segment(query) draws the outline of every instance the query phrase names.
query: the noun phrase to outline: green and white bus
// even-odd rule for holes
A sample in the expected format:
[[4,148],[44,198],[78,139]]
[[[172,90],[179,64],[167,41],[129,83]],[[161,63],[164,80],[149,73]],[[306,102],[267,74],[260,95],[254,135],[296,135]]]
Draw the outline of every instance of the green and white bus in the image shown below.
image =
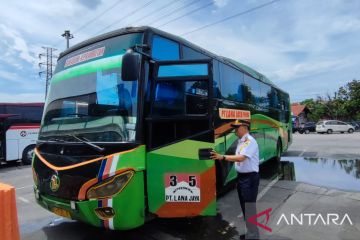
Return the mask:
[[263,75],[244,65],[230,59],[215,55],[181,38],[150,27],[120,29],[82,42],[63,52],[59,57],[48,95],[32,166],[36,199],[41,206],[59,215],[82,221],[95,226],[119,230],[135,228],[143,224],[148,219],[155,217],[169,218],[216,215],[216,198],[236,176],[233,163],[210,160],[199,160],[199,150],[213,148],[219,153],[234,154],[237,138],[230,124],[236,119],[251,119],[251,132],[259,144],[261,162],[277,157],[287,149],[291,141],[291,124],[289,104],[289,95],[277,87]]

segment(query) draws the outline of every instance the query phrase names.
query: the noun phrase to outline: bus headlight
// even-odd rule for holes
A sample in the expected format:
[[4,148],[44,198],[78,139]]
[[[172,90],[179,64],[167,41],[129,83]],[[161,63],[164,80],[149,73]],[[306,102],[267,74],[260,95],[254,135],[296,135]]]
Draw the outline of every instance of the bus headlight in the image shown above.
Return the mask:
[[105,180],[93,186],[88,190],[87,194],[87,198],[89,199],[108,198],[122,191],[124,188],[128,183],[133,176],[134,175],[134,171],[126,171],[126,172],[116,175]]

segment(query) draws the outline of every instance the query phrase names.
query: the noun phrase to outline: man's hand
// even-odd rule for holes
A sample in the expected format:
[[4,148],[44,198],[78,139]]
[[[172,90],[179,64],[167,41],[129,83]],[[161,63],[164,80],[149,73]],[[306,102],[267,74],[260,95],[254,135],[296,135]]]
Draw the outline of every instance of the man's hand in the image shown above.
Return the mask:
[[210,158],[214,160],[223,160],[223,156],[219,154],[214,150],[212,150],[211,153],[211,157]]
[[214,160],[223,160],[233,162],[240,162],[245,160],[248,158],[244,155],[226,155],[226,159],[224,159],[224,155],[222,155],[218,154],[214,149],[213,151],[212,149],[210,158]]

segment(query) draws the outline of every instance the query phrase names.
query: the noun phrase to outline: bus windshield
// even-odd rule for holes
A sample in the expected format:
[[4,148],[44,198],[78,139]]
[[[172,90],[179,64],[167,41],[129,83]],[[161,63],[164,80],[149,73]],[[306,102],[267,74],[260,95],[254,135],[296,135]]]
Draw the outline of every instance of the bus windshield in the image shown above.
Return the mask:
[[134,142],[136,133],[135,129],[137,118],[137,105],[138,81],[123,81],[121,77],[122,56],[128,48],[133,46],[142,42],[142,33],[133,33],[112,38],[90,45],[69,54],[63,57],[58,61],[54,76],[51,80],[50,88],[42,121],[42,125],[39,136],[39,140],[59,139],[63,140],[72,135],[76,135],[92,142]]

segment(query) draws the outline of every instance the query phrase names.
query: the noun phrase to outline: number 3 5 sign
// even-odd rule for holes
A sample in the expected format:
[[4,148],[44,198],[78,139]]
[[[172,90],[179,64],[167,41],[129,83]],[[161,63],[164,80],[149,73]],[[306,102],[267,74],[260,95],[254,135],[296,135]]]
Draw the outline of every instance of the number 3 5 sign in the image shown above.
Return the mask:
[[165,174],[165,202],[200,202],[200,176],[196,174],[188,174],[178,173],[174,174],[168,173],[170,174]]

